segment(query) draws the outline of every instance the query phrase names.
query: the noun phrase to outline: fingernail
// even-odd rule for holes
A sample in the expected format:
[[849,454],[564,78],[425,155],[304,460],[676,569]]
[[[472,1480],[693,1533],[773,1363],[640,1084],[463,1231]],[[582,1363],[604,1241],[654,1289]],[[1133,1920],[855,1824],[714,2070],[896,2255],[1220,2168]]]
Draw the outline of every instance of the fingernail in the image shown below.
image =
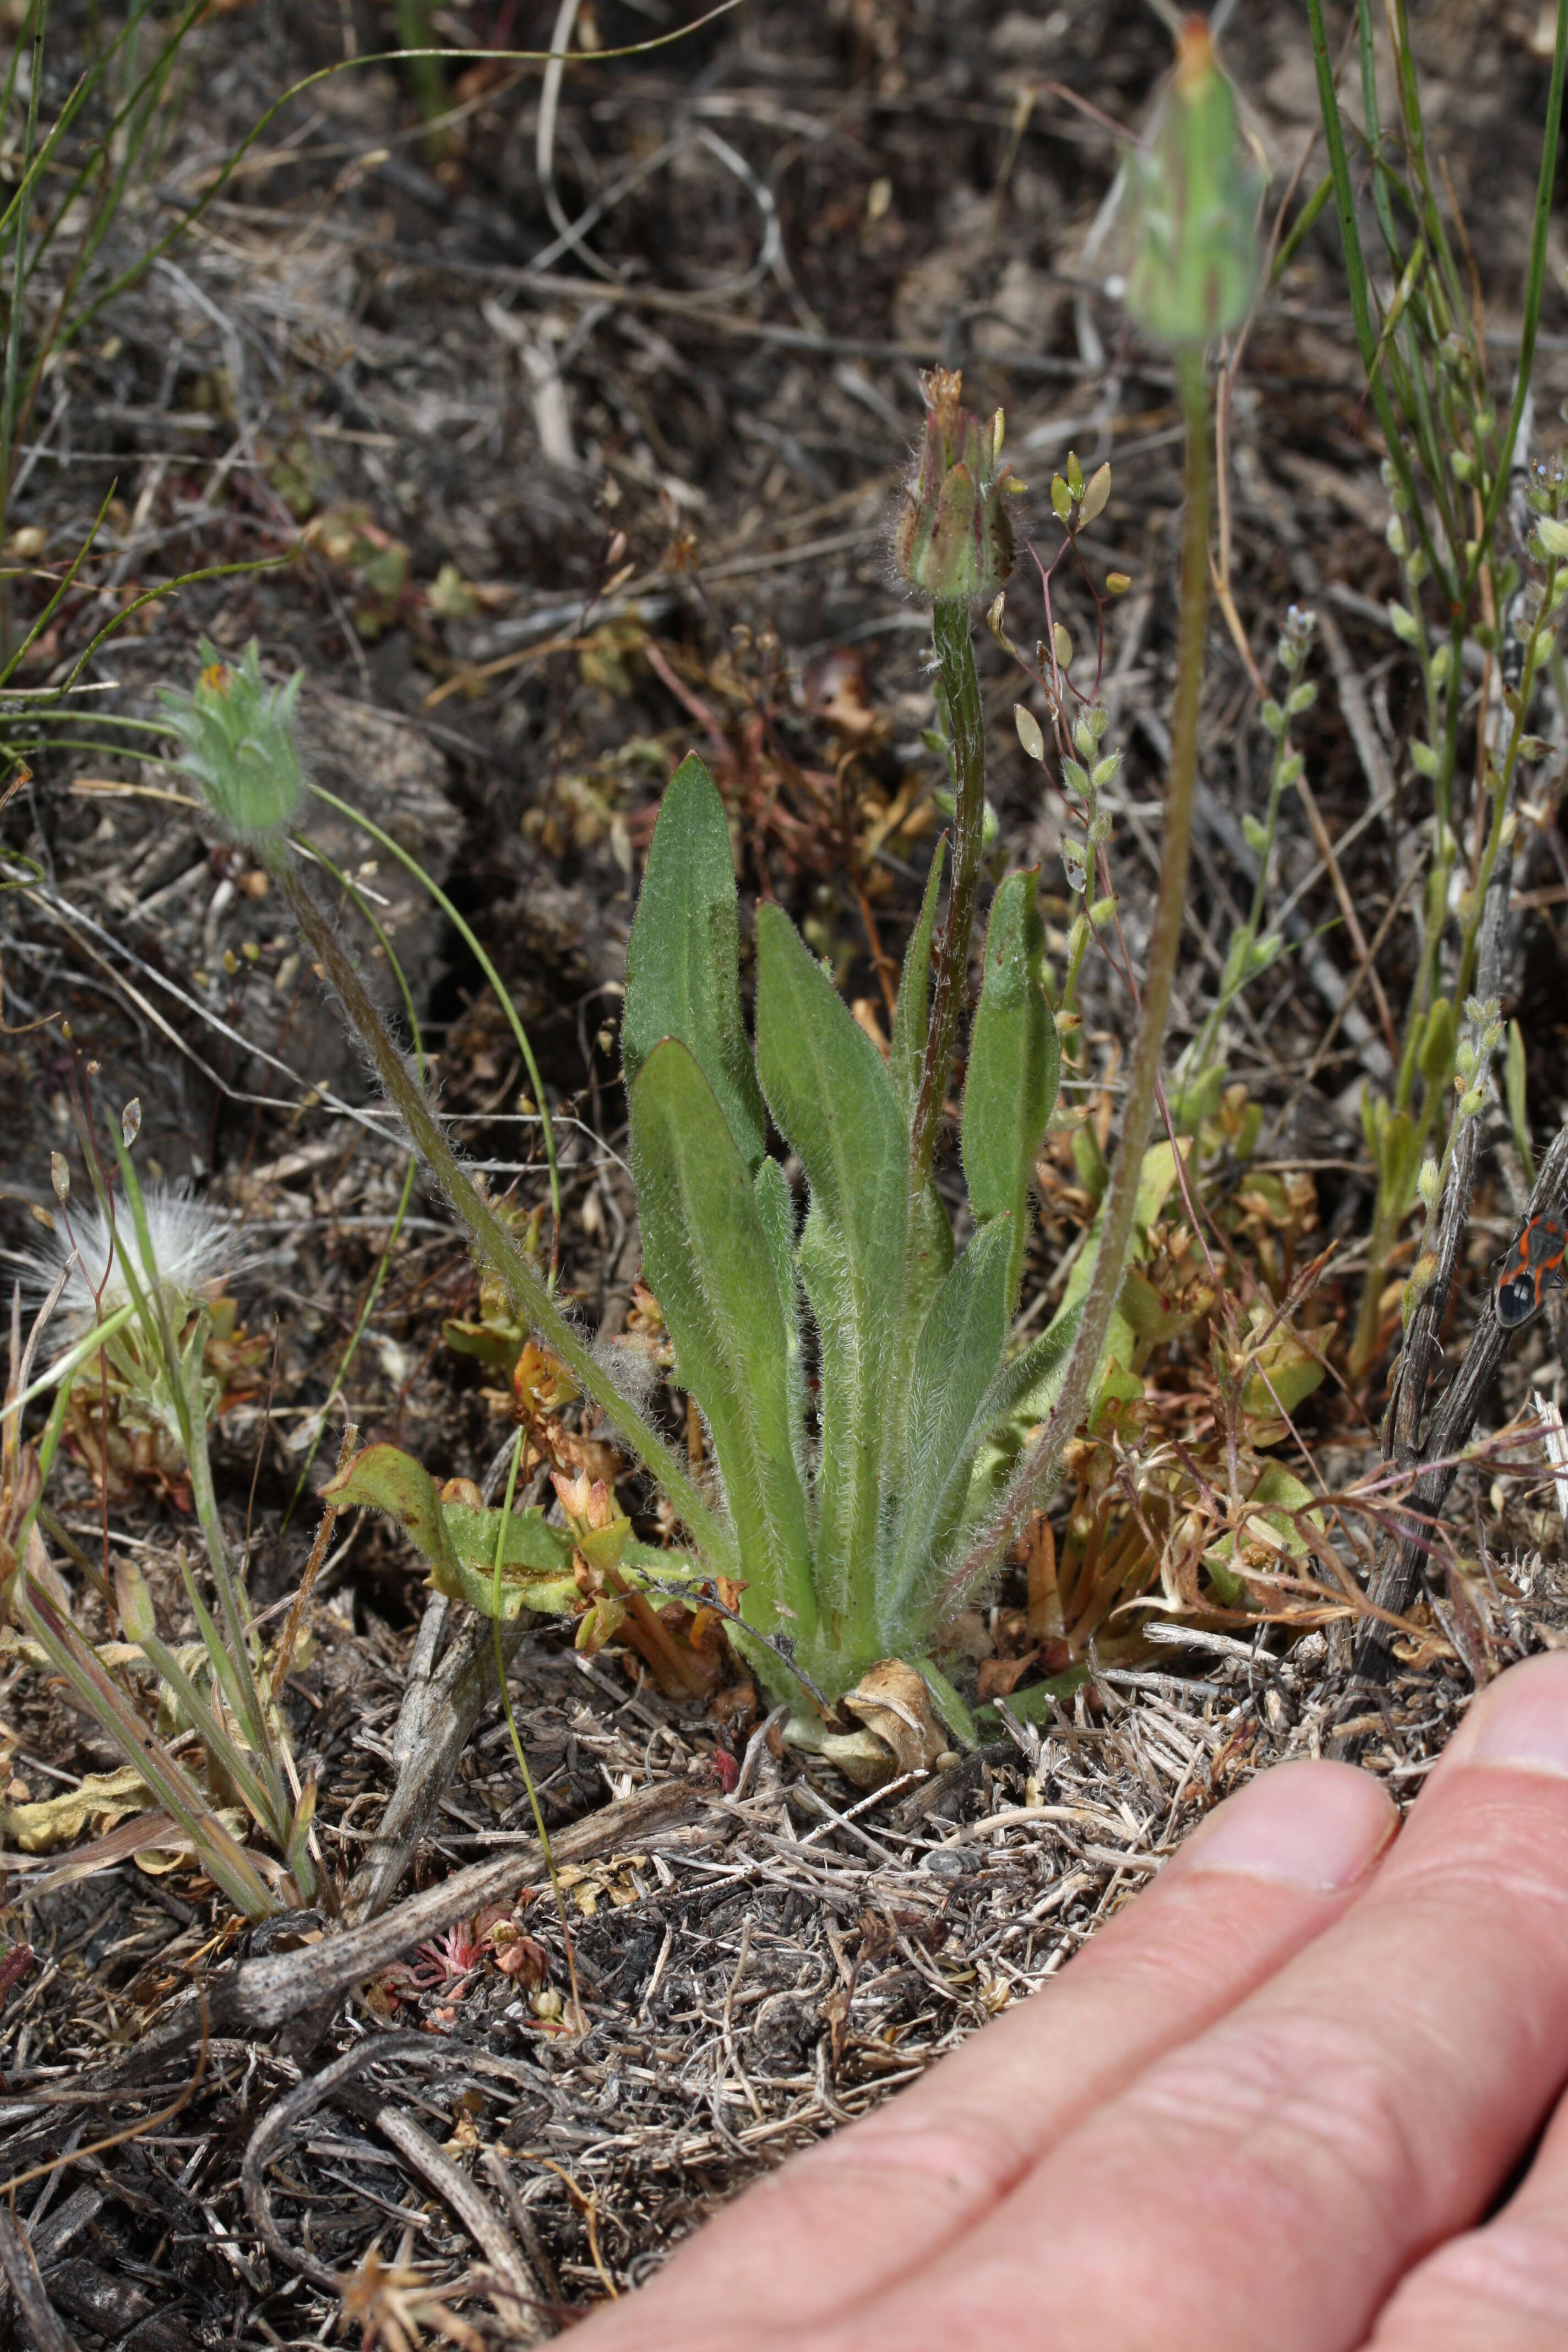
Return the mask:
[[1446,1774],[1459,1766],[1501,1768],[1568,1778],[1568,1654],[1551,1653],[1532,1657],[1511,1669],[1475,1699],[1461,1727],[1451,1740],[1439,1769]]
[[1368,1774],[1347,1765],[1303,1760],[1272,1767],[1219,1808],[1186,1842],[1163,1875],[1187,1870],[1223,1871],[1321,1894],[1341,1892],[1364,1877],[1396,1832],[1397,1814],[1384,1789]]

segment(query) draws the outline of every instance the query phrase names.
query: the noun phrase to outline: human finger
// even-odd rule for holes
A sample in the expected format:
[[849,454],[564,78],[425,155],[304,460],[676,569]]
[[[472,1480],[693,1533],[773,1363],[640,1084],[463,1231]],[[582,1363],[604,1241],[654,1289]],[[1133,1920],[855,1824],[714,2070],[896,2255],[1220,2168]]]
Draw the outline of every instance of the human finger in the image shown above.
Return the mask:
[[1065,1970],[940,2063],[923,2081],[765,2179],[705,2227],[651,2284],[595,2322],[588,2341],[600,2352],[620,2343],[648,2352],[668,2341],[692,2352],[705,2322],[720,2333],[731,2328],[738,2292],[753,2315],[783,2328],[816,2320],[939,2252],[1010,2188],[1067,2129],[1164,2051],[1203,2029],[1338,1918],[1365,1882],[1397,1828],[1394,1808],[1376,1780],[1342,1765],[1301,1762],[1272,1769],[1216,1809],[1146,1891],[1107,1925]]
[[1528,1660],[1481,1696],[1362,1899],[1223,2020],[1158,2060],[1065,2137],[965,2237],[900,2284],[811,2333],[812,2352],[982,2351],[1025,2309],[1048,2312],[1052,2352],[1254,2351],[1348,2352],[1415,2259],[1482,2214],[1568,2078],[1568,1654]]
[[1562,2352],[1568,2340],[1568,2109],[1561,2106],[1521,2188],[1492,2220],[1447,2242],[1406,2276],[1381,2314],[1365,2352]]

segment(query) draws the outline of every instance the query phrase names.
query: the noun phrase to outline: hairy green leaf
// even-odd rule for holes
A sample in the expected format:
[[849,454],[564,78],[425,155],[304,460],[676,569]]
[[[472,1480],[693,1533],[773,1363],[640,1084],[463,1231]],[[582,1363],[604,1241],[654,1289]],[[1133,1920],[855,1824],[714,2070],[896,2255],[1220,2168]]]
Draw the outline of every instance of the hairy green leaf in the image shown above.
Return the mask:
[[889,1391],[898,1338],[908,1215],[909,1134],[886,1066],[780,908],[766,905],[758,911],[758,1067],[772,1114],[803,1163],[812,1195],[798,1258],[819,1338],[821,1361],[818,1595],[853,1645],[876,1639],[873,1585]]
[[997,1377],[1010,1318],[1007,1288],[1012,1254],[1010,1222],[1005,1213],[980,1229],[937,1291],[916,1343],[908,1408],[905,1486],[899,1514],[899,1540],[880,1604],[881,1632],[890,1650],[898,1653],[910,1642],[911,1611],[951,1536],[965,1494],[975,1447],[984,1431],[975,1425],[980,1407]]
[[785,1621],[792,1634],[806,1638],[815,1627],[808,1515],[797,1463],[798,1337],[781,1292],[777,1193],[763,1218],[751,1178],[704,1073],[684,1044],[671,1037],[655,1047],[632,1087],[630,1158],[637,1188],[647,1271],[675,1348],[678,1380],[694,1394],[710,1427],[748,1584],[745,1612],[762,1632],[776,1630],[781,1604],[795,1614]]
[[703,763],[692,753],[681,764],[664,793],[627,950],[622,1048],[628,1089],[662,1037],[678,1037],[694,1057],[718,1103],[749,1173],[756,1171],[765,1148],[765,1113],[742,1022],[739,992],[739,929],[733,862],[728,824],[716,786]]
[[787,1382],[792,1443],[803,1492],[810,1498],[805,1437],[805,1385],[802,1345],[800,1281],[796,1257],[795,1204],[789,1183],[778,1160],[763,1160],[752,1184],[755,1206],[772,1257],[784,1325],[787,1364]]
[[978,1224],[1006,1213],[1012,1218],[1007,1296],[1009,1310],[1016,1305],[1027,1235],[1028,1198],[1035,1160],[1056,1101],[1061,1055],[1056,1028],[1040,983],[1045,931],[1036,903],[1038,868],[1009,873],[996,892],[987,929],[982,995],[973,1024],[963,1106],[962,1152],[970,1204]]

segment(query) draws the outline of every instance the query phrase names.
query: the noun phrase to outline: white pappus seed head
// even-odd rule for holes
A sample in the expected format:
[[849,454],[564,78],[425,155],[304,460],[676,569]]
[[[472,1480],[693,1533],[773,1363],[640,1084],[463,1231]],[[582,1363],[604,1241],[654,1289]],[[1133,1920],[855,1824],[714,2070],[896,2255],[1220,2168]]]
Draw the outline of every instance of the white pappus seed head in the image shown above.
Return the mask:
[[[235,1279],[253,1260],[254,1253],[243,1247],[237,1220],[225,1209],[196,1197],[184,1181],[149,1186],[144,1196],[147,1228],[157,1281],[177,1330],[208,1284]],[[72,1206],[68,1221],[59,1215],[49,1241],[35,1259],[36,1279],[50,1288],[75,1249],[77,1255],[61,1298],[61,1314],[74,1326],[85,1328],[132,1302],[132,1292],[125,1273],[123,1253],[144,1296],[150,1292],[148,1271],[142,1265],[135,1223],[128,1203],[117,1199],[112,1236],[101,1206],[95,1201]]]

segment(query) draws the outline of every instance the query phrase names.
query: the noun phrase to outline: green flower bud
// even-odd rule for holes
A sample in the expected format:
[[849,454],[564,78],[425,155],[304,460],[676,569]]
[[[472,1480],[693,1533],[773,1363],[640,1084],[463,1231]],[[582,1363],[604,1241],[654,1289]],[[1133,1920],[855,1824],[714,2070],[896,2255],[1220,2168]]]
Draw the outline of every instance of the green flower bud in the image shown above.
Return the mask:
[[198,783],[208,809],[228,835],[254,845],[281,835],[297,810],[305,791],[293,738],[294,714],[303,674],[300,671],[282,687],[268,689],[262,680],[257,640],[247,646],[237,670],[226,664],[205,637],[198,646],[204,666],[194,694],[162,689],[159,698],[170,730],[186,747],[174,765]]
[[1004,419],[1000,409],[987,425],[961,406],[962,374],[938,369],[921,373],[921,383],[927,408],[924,435],[894,534],[893,561],[898,576],[933,601],[994,594],[1009,574],[1014,556],[1014,532],[1005,500],[1025,488],[1000,459]]
[[1132,257],[1125,296],[1129,313],[1152,338],[1168,344],[1201,344],[1240,325],[1251,300],[1258,268],[1255,223],[1258,177],[1238,142],[1235,91],[1217,63],[1207,25],[1196,16],[1188,17],[1178,35],[1174,80],[1149,147],[1133,151],[1128,163],[1129,215]]

